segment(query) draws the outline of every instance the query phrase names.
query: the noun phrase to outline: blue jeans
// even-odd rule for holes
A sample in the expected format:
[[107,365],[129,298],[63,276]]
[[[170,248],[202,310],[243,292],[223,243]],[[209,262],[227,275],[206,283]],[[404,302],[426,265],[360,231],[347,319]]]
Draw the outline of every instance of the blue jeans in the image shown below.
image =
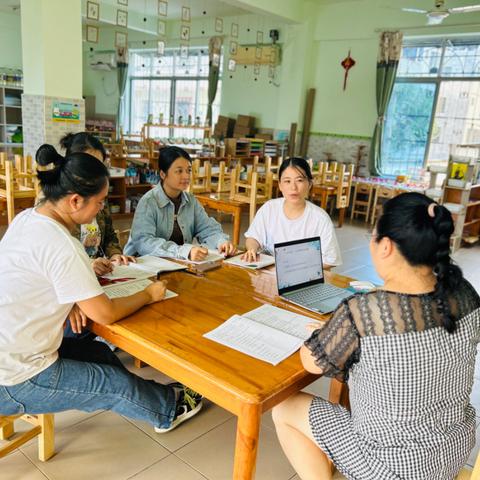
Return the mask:
[[145,380],[129,372],[105,343],[68,338],[63,340],[59,353],[60,357],[46,369],[28,380],[13,386],[0,386],[0,415],[51,413],[74,409],[89,412],[97,410],[110,410],[130,418],[148,422],[157,427],[164,428],[169,427],[174,417],[176,407],[175,394],[172,387],[162,385],[150,380]]

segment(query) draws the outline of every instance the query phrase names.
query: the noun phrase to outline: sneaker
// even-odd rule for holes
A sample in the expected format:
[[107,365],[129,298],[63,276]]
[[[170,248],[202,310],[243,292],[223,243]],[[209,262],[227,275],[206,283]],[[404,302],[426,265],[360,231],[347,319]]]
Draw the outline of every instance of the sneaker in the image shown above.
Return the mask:
[[177,401],[175,417],[172,421],[170,426],[165,428],[154,427],[155,433],[166,433],[176,428],[183,422],[199,413],[203,405],[202,400],[202,396],[193,390],[177,382],[168,385],[177,389],[181,389],[178,401]]

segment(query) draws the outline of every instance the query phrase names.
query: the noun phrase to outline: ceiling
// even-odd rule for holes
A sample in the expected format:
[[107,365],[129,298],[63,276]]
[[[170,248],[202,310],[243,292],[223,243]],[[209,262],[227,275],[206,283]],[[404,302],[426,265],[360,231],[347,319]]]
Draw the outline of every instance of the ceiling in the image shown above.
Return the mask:
[[[168,0],[168,18],[171,19],[181,18],[181,10],[183,5],[191,8],[191,18],[206,16],[211,17],[219,16],[220,17],[241,15],[249,13],[248,11],[228,4],[219,0]],[[128,11],[134,11],[148,15],[157,15],[158,0],[128,0]],[[2,11],[19,14],[20,0],[0,0],[0,11]],[[100,3],[100,7],[106,4],[121,8],[125,8],[118,4],[118,0],[94,0]],[[86,4],[85,0],[81,1]]]

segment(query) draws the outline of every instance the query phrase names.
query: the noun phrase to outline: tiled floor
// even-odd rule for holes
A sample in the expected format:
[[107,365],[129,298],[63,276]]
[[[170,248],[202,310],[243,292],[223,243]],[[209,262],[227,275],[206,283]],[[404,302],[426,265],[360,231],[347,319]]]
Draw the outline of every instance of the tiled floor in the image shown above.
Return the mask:
[[[198,480],[202,479],[221,480],[231,478],[236,420],[230,413],[207,401],[203,412],[177,430],[165,435],[154,434],[151,425],[130,420],[109,412],[102,412],[90,414],[72,411],[55,415],[56,427],[56,455],[46,463],[39,462],[37,456],[36,439],[0,461],[0,480],[70,480],[94,478],[118,480],[132,479],[137,480]],[[347,224],[337,231],[344,263],[336,272],[363,279],[380,282],[371,264],[368,252],[368,240],[363,234],[366,230],[362,224]],[[282,453],[274,431],[271,415],[266,413],[262,422],[256,478],[263,480],[279,480],[298,479]],[[455,258],[475,287],[480,291],[480,247],[460,250]],[[479,415],[477,419],[477,444],[469,459],[471,465],[480,447],[480,354],[477,358],[476,381],[471,397]],[[305,390],[325,397],[328,393],[329,380],[320,379]],[[169,378],[148,367],[136,372],[146,377],[165,383]],[[132,358],[122,352],[121,357],[128,367],[133,369]],[[226,220],[224,227],[227,231],[231,230],[231,224]]]

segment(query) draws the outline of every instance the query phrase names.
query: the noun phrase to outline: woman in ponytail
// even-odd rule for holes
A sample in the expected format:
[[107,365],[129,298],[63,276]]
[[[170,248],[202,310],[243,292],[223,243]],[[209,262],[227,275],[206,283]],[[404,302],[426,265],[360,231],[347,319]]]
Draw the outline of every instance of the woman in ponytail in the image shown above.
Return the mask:
[[144,380],[128,372],[105,344],[89,340],[73,338],[62,339],[63,325],[69,313],[76,307],[92,321],[101,324],[111,324],[131,314],[147,304],[163,300],[166,291],[164,282],[153,282],[142,291],[127,297],[109,299],[102,290],[91,267],[90,261],[81,243],[70,234],[77,226],[91,222],[103,207],[108,191],[108,170],[101,161],[86,153],[73,153],[62,158],[51,145],[42,145],[36,154],[38,176],[44,196],[42,203],[34,209],[25,210],[14,219],[0,243],[0,381],[0,415],[33,414],[76,409],[86,411],[110,409],[120,414],[150,422],[159,433],[169,431],[201,409],[201,397],[178,385],[170,386]]
[[350,410],[305,393],[294,395],[274,409],[273,416],[282,447],[302,479],[319,478],[330,480],[332,476],[329,460],[349,479],[378,480],[452,480],[466,462],[475,443],[475,411],[470,402],[477,349],[480,338],[480,297],[450,258],[449,246],[454,227],[452,217],[447,209],[420,193],[404,193],[388,201],[370,237],[370,251],[375,269],[385,284],[374,292],[355,294],[343,302],[323,328],[315,330],[300,351],[304,368],[311,372],[349,382]]

